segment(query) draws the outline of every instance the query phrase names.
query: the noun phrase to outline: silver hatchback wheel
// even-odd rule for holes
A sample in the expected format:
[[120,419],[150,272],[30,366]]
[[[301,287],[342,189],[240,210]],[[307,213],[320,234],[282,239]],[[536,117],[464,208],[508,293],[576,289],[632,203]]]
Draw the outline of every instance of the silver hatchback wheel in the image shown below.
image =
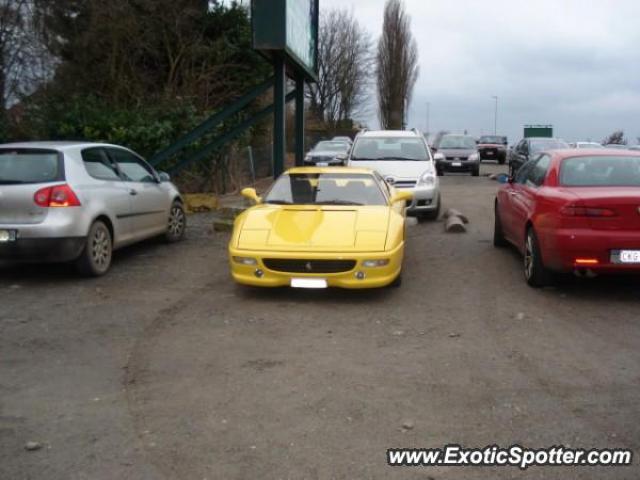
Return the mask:
[[186,228],[186,215],[183,206],[177,202],[172,205],[169,216],[167,232],[166,237],[168,241],[173,242],[181,240],[184,236]]
[[102,272],[107,270],[111,263],[112,251],[111,238],[109,232],[104,225],[99,225],[98,228],[94,229],[93,235],[90,240],[91,256],[92,261],[98,271]]
[[100,276],[105,274],[109,269],[112,263],[113,245],[111,234],[109,229],[103,221],[97,220],[91,227],[87,236],[85,246],[82,252],[76,261],[76,266],[82,274],[89,276]]

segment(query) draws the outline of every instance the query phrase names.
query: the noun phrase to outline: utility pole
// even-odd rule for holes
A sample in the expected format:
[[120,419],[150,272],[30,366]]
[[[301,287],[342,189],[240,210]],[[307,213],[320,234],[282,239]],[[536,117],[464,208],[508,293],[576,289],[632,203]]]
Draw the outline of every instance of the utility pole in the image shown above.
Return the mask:
[[497,135],[498,115],[498,96],[494,96],[492,97],[495,101],[495,107],[494,126],[494,135]]
[[425,132],[428,136],[430,133],[430,102],[427,102],[426,105],[426,132]]

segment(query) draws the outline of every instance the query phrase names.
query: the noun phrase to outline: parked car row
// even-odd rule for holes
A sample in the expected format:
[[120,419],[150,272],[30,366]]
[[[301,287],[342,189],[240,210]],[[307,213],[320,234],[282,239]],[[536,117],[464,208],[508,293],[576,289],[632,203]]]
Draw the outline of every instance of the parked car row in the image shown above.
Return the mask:
[[[423,135],[416,131],[365,131],[358,135],[346,157],[346,166],[293,168],[278,179],[262,199],[252,188],[242,192],[256,204],[237,218],[228,251],[232,274],[238,283],[257,286],[290,286],[304,288],[375,288],[400,284],[404,251],[406,215],[437,219],[442,202],[438,176],[440,168],[461,170],[447,155],[467,156],[465,167],[479,162],[466,135],[443,135],[435,159]],[[138,154],[116,145],[72,142],[31,143],[0,145],[0,260],[71,261],[86,275],[99,276],[109,271],[114,250],[151,237],[162,236],[170,243],[182,240],[187,222],[181,196],[166,174],[157,172]],[[551,283],[556,273],[573,272],[582,276],[640,271],[640,152],[627,149],[573,148],[556,139],[530,138],[517,144],[528,149],[523,158],[513,158],[508,182],[500,188],[495,201],[494,245],[499,248],[511,243],[522,253],[524,276],[528,284],[537,288]]]

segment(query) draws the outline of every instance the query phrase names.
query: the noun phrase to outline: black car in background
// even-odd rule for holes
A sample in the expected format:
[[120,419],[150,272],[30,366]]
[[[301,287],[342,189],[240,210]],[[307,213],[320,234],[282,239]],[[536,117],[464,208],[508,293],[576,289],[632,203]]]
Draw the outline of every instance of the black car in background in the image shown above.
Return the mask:
[[519,170],[522,165],[538,156],[542,152],[547,151],[570,148],[568,144],[562,140],[554,138],[537,138],[534,137],[521,140],[514,148],[510,150],[509,157],[509,169],[512,176]]
[[309,151],[304,160],[305,166],[334,166],[343,165],[345,162],[351,147],[351,145],[344,141],[335,141],[321,141],[310,151]]
[[478,141],[478,150],[481,161],[486,160],[495,160],[501,165],[505,163],[507,159],[507,149],[508,141],[506,136],[485,135],[480,137]]

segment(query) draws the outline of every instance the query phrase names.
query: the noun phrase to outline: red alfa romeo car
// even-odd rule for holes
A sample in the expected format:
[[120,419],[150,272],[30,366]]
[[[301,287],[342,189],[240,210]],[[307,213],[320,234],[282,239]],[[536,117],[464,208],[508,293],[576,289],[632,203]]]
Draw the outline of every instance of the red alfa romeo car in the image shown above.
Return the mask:
[[510,243],[516,246],[524,256],[525,279],[532,287],[541,287],[550,283],[554,272],[572,272],[588,276],[607,273],[640,273],[640,152],[603,149],[591,150],[560,150],[544,153],[521,167],[512,179],[498,191],[495,206],[494,246],[501,247]]

